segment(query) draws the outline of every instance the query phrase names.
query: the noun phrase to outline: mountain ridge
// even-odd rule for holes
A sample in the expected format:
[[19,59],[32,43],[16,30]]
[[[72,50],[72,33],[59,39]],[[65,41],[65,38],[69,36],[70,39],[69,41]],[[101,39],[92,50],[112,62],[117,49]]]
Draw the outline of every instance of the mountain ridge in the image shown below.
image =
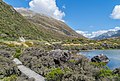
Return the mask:
[[109,31],[98,36],[91,39],[99,40],[104,39],[110,38],[119,37],[120,37],[120,30],[116,30],[118,31]]
[[[20,37],[24,37],[26,39],[40,40],[41,39],[47,40],[54,39],[60,40],[67,39],[76,38],[80,37],[81,38],[85,38],[82,35],[78,36],[80,35],[74,32],[73,33],[73,34],[69,31],[63,31],[67,33],[58,33],[58,31],[53,31],[49,29],[49,30],[45,28],[42,28],[44,27],[42,26],[47,27],[43,25],[47,24],[46,23],[43,23],[42,25],[38,23],[36,24],[35,22],[37,21],[31,20],[33,19],[28,19],[24,16],[23,16],[19,13],[11,6],[7,4],[1,0],[0,1],[0,15],[1,13],[0,18],[0,39],[11,40],[16,40]],[[41,20],[39,19],[38,18],[39,22],[40,22],[46,19]],[[49,26],[50,25],[51,28],[51,26],[52,25],[48,24],[48,21],[47,23],[48,25],[46,26]],[[71,35],[75,34],[74,36]],[[60,25],[64,26],[61,24],[60,24]],[[69,28],[68,25],[67,27]],[[70,29],[72,30],[71,27]],[[35,21],[33,22],[31,21]],[[58,20],[57,22],[59,22]],[[66,28],[65,30],[67,30]],[[47,18],[48,20],[48,17]],[[59,26],[59,23],[58,24]]]
[[16,8],[16,10],[20,13],[22,13],[20,14],[26,17],[26,19],[27,19],[33,23],[38,25],[39,26],[44,27],[42,28],[49,29],[55,31],[57,31],[59,33],[73,36],[82,37],[83,37],[83,36],[77,33],[73,30],[67,25],[63,22],[59,20],[57,20],[51,17],[44,15],[45,14],[36,13],[30,10],[23,8]]

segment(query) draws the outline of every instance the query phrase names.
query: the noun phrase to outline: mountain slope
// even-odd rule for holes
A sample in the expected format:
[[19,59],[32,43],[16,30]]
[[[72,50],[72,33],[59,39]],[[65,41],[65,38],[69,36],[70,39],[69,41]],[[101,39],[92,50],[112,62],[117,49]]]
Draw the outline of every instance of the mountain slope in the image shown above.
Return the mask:
[[35,39],[41,38],[40,37],[39,33],[36,32],[40,32],[39,31],[36,26],[32,24],[28,21],[22,16],[17,12],[15,11],[17,10],[13,9],[13,7],[8,5],[1,0],[0,1],[0,39],[8,39],[12,40],[17,39],[21,36],[26,37],[24,38]]
[[116,34],[112,35],[112,37],[120,37],[120,30],[118,30]]
[[116,37],[120,37],[120,30],[116,31],[109,31],[106,33],[105,33],[91,39],[99,40],[109,38]]
[[[38,18],[36,21],[35,18],[31,18],[31,16],[27,17],[30,19],[27,19],[24,17],[19,13],[11,6],[10,6],[1,0],[0,1],[0,39],[11,40],[16,40],[20,37],[22,36],[26,39],[45,39],[43,40],[55,39],[59,40],[68,39],[79,37],[84,38],[84,37],[78,34],[71,29],[66,25],[64,24],[60,21],[58,21],[52,18],[48,19],[48,17],[44,16],[43,20],[42,18]],[[56,27],[55,29],[51,28],[54,30],[48,29],[48,28],[53,27],[55,27],[49,24],[54,24],[50,22],[53,20],[55,21],[53,22],[60,22],[55,24],[60,27],[61,27],[60,31],[64,31],[64,33],[61,32],[56,30]],[[49,21],[44,23],[42,21]],[[29,15],[31,15],[30,12]],[[62,28],[63,26],[63,30]],[[32,14],[33,16],[33,13]],[[41,23],[43,24],[40,24]]]
[[31,22],[37,25],[38,26],[40,26],[38,27],[46,30],[50,30],[53,34],[54,31],[54,34],[66,35],[69,36],[74,37],[78,37],[85,38],[83,36],[77,33],[73,30],[67,25],[63,22],[50,17],[46,16],[45,15],[36,13],[31,11],[27,9],[21,8],[16,8],[16,10],[24,16]]

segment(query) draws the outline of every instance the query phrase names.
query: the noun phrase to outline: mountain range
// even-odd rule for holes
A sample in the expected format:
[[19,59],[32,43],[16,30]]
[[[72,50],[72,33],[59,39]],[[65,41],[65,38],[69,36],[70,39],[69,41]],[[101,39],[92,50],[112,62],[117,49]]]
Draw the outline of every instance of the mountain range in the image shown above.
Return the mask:
[[113,38],[118,37],[120,37],[120,30],[116,30],[118,31],[109,31],[98,36],[91,39],[99,40],[104,39],[111,38],[115,37]]

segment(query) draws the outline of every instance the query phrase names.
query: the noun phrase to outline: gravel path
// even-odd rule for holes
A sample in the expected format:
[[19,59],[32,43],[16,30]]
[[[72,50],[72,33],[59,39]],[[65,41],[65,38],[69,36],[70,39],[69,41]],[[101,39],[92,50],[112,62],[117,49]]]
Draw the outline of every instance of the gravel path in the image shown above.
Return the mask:
[[13,61],[18,65],[19,66],[17,66],[20,71],[24,74],[30,78],[34,78],[35,80],[36,81],[45,81],[45,78],[42,76],[38,74],[32,70],[28,68],[21,64],[23,63],[18,59],[16,57]]

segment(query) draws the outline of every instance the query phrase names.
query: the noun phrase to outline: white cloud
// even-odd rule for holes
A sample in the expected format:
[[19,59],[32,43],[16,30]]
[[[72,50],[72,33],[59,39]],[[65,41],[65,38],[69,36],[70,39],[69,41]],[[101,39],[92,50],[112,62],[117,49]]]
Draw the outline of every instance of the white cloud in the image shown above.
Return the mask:
[[111,16],[111,18],[116,19],[120,19],[120,5],[116,5],[113,10]]
[[90,33],[87,31],[82,31],[76,30],[77,33],[81,34],[86,37],[89,38],[97,37],[98,36],[104,33],[107,33],[109,31],[116,31],[120,30],[120,27],[115,27],[114,29],[104,30],[95,31]]
[[92,37],[91,36],[90,32],[89,34],[88,31],[84,31],[76,30],[76,32],[88,38]]
[[115,27],[114,29],[110,29],[107,31],[116,31],[120,30],[120,27]]
[[93,32],[91,33],[91,37],[90,38],[96,37],[104,33],[107,33],[107,30],[98,30],[100,31]]
[[48,16],[50,16],[54,18],[59,20],[63,20],[63,18],[65,15],[65,13],[60,10],[56,4],[56,0],[31,0],[29,4],[30,8],[30,10],[35,11],[35,12],[44,14]]

